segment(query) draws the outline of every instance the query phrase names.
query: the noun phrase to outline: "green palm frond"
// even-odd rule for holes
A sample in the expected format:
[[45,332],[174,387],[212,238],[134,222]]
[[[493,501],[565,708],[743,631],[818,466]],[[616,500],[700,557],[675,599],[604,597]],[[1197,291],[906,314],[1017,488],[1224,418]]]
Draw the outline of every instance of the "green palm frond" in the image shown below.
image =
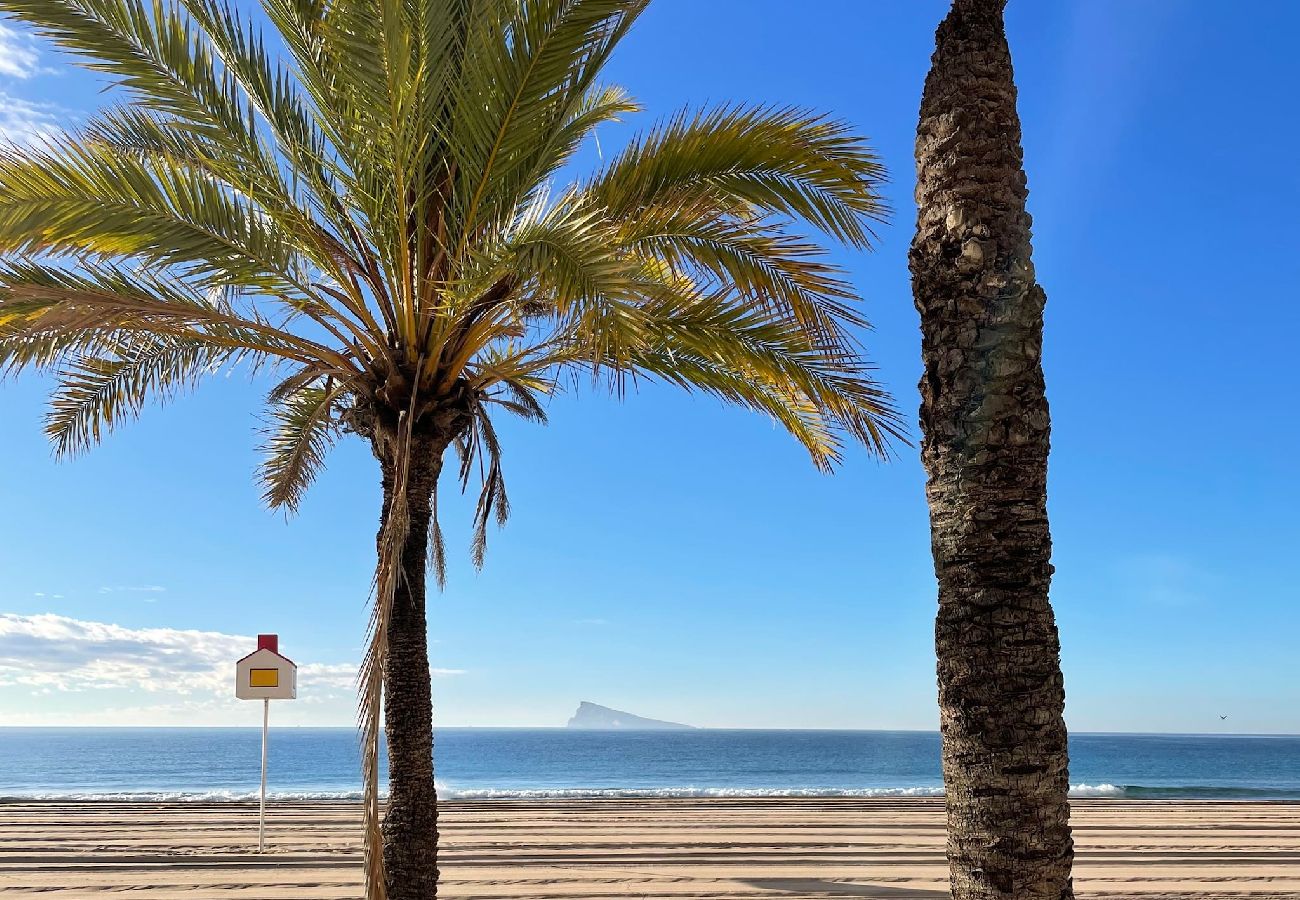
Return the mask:
[[766,308],[788,314],[831,345],[843,345],[846,328],[866,326],[865,320],[852,304],[855,297],[841,270],[825,261],[825,249],[804,238],[788,233],[766,221],[717,215],[687,206],[673,208],[647,207],[634,216],[621,231],[620,239],[630,251],[660,259],[673,271],[719,289],[730,287]]
[[728,214],[777,215],[790,220],[804,221],[855,247],[871,245],[871,222],[880,220],[888,211],[877,190],[885,171],[875,155],[846,125],[810,111],[795,108],[727,107],[693,113],[684,110],[633,142],[585,185],[588,194],[618,217],[632,216],[645,206],[692,201]]
[[[645,336],[623,366],[608,370],[616,390],[630,377],[658,378],[688,390],[698,390],[771,416],[804,444],[818,468],[828,470],[841,460],[844,436],[854,439],[879,456],[888,456],[890,441],[905,440],[905,429],[887,392],[873,379],[871,367],[856,351],[825,345],[791,316],[750,303],[735,291],[696,292],[691,285],[667,284],[656,299],[642,308]],[[590,337],[584,328],[574,328],[555,344],[554,356],[527,360],[526,367],[544,369],[555,365],[591,367]]]
[[[586,97],[608,56],[646,6],[646,0],[522,0],[514,4],[484,4],[490,11],[474,18],[447,141],[456,169],[462,249],[479,223],[507,213],[538,184],[539,163],[551,156],[556,143],[572,146],[573,128],[565,128],[591,101]],[[500,40],[502,33],[511,35],[509,42]],[[590,128],[598,119],[583,124]]]
[[0,251],[21,254],[34,252],[107,258],[133,258],[166,266],[184,266],[191,281],[204,285],[238,283],[274,296],[298,296],[306,290],[301,248],[258,209],[207,175],[160,156],[143,159],[119,153],[110,145],[60,140],[49,147],[11,153],[0,159]]
[[886,391],[873,380],[871,367],[853,353],[812,343],[797,323],[709,296],[688,309],[675,309],[651,320],[655,337],[635,361],[635,370],[769,414],[803,443],[817,466],[826,472],[840,462],[845,436],[863,444],[876,455],[887,458],[891,441],[905,439],[905,428]]
[[181,0],[185,9],[202,29],[228,76],[236,82],[246,102],[252,105],[274,136],[277,149],[292,161],[297,177],[306,179],[313,188],[328,187],[332,181],[326,158],[327,144],[318,126],[315,112],[304,97],[291,70],[277,62],[268,51],[262,37],[228,0]]
[[641,105],[622,88],[615,85],[591,86],[571,107],[562,126],[556,130],[550,140],[539,147],[529,171],[536,183],[541,183],[547,173],[554,172],[570,162],[574,153],[583,142],[595,135],[600,125],[621,121],[625,115],[641,111]]
[[274,161],[259,139],[256,120],[252,118],[235,82],[224,78],[211,39],[172,3],[141,0],[5,0],[0,9],[21,19],[62,48],[80,56],[87,68],[107,75],[132,94],[136,102],[157,112],[184,120],[197,135],[264,175],[275,173]]

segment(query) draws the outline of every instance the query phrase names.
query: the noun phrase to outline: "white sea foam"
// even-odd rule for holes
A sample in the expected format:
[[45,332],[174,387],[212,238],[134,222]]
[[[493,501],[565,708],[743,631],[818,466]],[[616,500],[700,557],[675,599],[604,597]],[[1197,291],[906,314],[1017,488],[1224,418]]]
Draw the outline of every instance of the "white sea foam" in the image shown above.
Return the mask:
[[587,799],[610,798],[647,799],[664,798],[752,798],[775,797],[934,797],[943,795],[942,787],[871,788],[863,789],[789,789],[669,787],[652,789],[468,789],[444,791],[443,796],[459,799]]
[[[458,788],[438,785],[439,796],[444,799],[489,800],[591,799],[720,798],[805,797],[936,797],[944,794],[941,787],[872,788],[868,789],[786,789],[674,787],[650,789],[530,789]],[[256,791],[211,790],[207,791],[170,791],[96,792],[80,791],[13,793],[0,799],[50,801],[173,802],[245,802],[259,799]],[[268,801],[345,801],[362,799],[361,791],[268,791]]]
[[[656,798],[696,798],[833,797],[863,798],[914,797],[942,797],[945,790],[939,786],[914,786],[893,788],[825,789],[712,788],[682,787],[647,789],[457,789],[440,788],[441,796],[457,799],[511,799]],[[1123,787],[1107,783],[1097,785],[1081,784],[1071,786],[1070,795],[1076,797],[1121,797],[1125,792]]]
[[[188,802],[230,802],[255,801],[259,799],[259,793],[255,791],[212,790],[206,791],[161,791],[73,791],[6,793],[0,799],[7,800],[64,801],[153,802],[157,803]],[[298,801],[361,800],[363,795],[361,791],[267,791],[267,801]]]
[[[439,795],[445,799],[489,800],[601,799],[712,798],[816,798],[820,797],[869,798],[942,797],[944,792],[941,786],[925,786],[851,789],[808,789],[697,787],[693,786],[646,789],[587,789],[579,788],[533,789],[459,788],[438,784]],[[3,798],[45,801],[179,802],[245,802],[258,800],[257,791],[209,790],[205,791],[75,791],[10,794]],[[356,801],[362,799],[362,792],[357,790],[323,791],[268,791],[268,801]],[[1071,785],[1070,796],[1082,798],[1121,797],[1126,793],[1123,787],[1107,783]]]

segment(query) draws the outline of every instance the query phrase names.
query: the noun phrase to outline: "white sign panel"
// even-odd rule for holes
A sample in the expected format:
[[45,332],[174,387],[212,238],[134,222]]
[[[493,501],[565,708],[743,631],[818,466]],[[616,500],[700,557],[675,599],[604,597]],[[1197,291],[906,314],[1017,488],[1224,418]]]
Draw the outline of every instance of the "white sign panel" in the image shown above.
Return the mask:
[[274,635],[259,635],[259,648],[236,663],[236,698],[249,700],[266,699],[296,699],[296,665],[278,652],[278,638]]

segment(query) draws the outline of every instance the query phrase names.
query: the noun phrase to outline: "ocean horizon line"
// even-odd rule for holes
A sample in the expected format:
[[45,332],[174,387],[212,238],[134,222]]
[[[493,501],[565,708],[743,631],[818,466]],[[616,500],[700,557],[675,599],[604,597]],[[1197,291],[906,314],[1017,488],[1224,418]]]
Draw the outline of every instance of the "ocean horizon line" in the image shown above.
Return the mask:
[[[435,725],[434,731],[516,731],[612,734],[625,733],[648,734],[679,734],[685,732],[820,733],[829,734],[916,734],[939,735],[939,729],[863,728],[749,727],[692,726],[676,729],[622,727],[618,728],[571,728],[563,725],[547,726],[485,725]],[[115,731],[130,730],[218,731],[261,730],[258,725],[106,725],[98,724],[76,725],[0,724],[0,730],[79,730]],[[1282,738],[1300,738],[1300,732],[1214,732],[1150,731],[1096,731],[1069,729],[1070,735],[1106,737]],[[327,725],[277,724],[274,730],[317,731],[357,730],[354,724]]]

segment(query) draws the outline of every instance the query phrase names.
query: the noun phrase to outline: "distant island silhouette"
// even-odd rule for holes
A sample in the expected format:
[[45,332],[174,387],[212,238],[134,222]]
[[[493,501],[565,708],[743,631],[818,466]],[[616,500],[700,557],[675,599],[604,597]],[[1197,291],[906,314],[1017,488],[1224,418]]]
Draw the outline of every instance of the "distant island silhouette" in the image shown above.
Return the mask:
[[600,730],[693,730],[693,726],[647,718],[585,701],[581,701],[574,715],[567,723],[567,727],[573,729]]

